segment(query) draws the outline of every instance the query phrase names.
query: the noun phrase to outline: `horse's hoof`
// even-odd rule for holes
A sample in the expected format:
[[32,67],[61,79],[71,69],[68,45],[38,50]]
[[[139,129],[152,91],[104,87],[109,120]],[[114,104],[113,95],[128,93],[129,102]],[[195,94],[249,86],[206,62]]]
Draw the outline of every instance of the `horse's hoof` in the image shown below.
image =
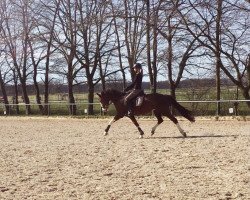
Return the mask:
[[140,134],[139,139],[143,139],[143,135],[141,135]]
[[184,136],[182,137],[187,137],[186,132],[182,131],[181,134]]
[[106,132],[105,131],[104,136],[107,136],[108,134],[108,132]]
[[155,132],[153,131],[151,131],[151,136],[153,136]]

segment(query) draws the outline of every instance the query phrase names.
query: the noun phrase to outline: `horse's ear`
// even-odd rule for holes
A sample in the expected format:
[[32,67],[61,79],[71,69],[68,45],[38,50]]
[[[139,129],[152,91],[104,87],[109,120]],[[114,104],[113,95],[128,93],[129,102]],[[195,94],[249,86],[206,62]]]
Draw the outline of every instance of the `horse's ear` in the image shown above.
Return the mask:
[[101,94],[97,93],[95,94],[98,95],[100,98],[101,96]]

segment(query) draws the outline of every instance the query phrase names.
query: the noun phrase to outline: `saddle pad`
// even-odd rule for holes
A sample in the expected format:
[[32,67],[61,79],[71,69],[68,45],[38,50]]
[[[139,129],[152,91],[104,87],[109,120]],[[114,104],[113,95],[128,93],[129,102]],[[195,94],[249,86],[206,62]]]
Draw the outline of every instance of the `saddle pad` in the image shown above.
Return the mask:
[[136,99],[136,106],[138,107],[142,105],[144,98],[144,96],[138,96]]

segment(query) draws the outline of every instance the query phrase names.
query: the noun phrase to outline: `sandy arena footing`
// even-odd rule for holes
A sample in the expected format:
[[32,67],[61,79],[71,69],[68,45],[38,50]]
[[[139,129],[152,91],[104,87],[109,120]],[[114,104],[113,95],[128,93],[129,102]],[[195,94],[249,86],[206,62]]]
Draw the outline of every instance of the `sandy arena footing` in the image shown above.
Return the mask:
[[250,121],[227,120],[223,121],[207,120],[198,120],[192,124],[185,120],[181,120],[180,124],[187,133],[188,137],[183,138],[174,124],[166,119],[157,129],[154,136],[150,136],[151,129],[157,121],[140,119],[138,121],[145,133],[144,139],[138,139],[139,135],[136,127],[127,119],[122,119],[112,125],[108,136],[103,136],[104,130],[111,119],[83,119],[59,118],[0,117],[0,124],[0,176],[0,199],[6,200],[43,199],[74,200],[72,199],[86,200],[90,199],[97,200],[121,199],[128,200],[174,199],[178,200],[197,199],[243,199],[250,199]]

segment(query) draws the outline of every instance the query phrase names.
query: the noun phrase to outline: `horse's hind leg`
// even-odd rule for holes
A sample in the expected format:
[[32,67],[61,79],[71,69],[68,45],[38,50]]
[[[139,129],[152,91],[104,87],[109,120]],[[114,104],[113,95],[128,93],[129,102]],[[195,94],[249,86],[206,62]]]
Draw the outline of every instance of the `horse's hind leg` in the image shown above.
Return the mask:
[[152,128],[151,132],[151,136],[154,135],[156,129],[163,121],[161,113],[158,112],[154,110],[153,112],[156,117],[158,121],[156,125]]
[[181,128],[178,122],[178,120],[170,113],[168,112],[163,114],[168,117],[170,120],[174,122],[178,129],[181,134],[185,137],[187,136],[185,131]]

